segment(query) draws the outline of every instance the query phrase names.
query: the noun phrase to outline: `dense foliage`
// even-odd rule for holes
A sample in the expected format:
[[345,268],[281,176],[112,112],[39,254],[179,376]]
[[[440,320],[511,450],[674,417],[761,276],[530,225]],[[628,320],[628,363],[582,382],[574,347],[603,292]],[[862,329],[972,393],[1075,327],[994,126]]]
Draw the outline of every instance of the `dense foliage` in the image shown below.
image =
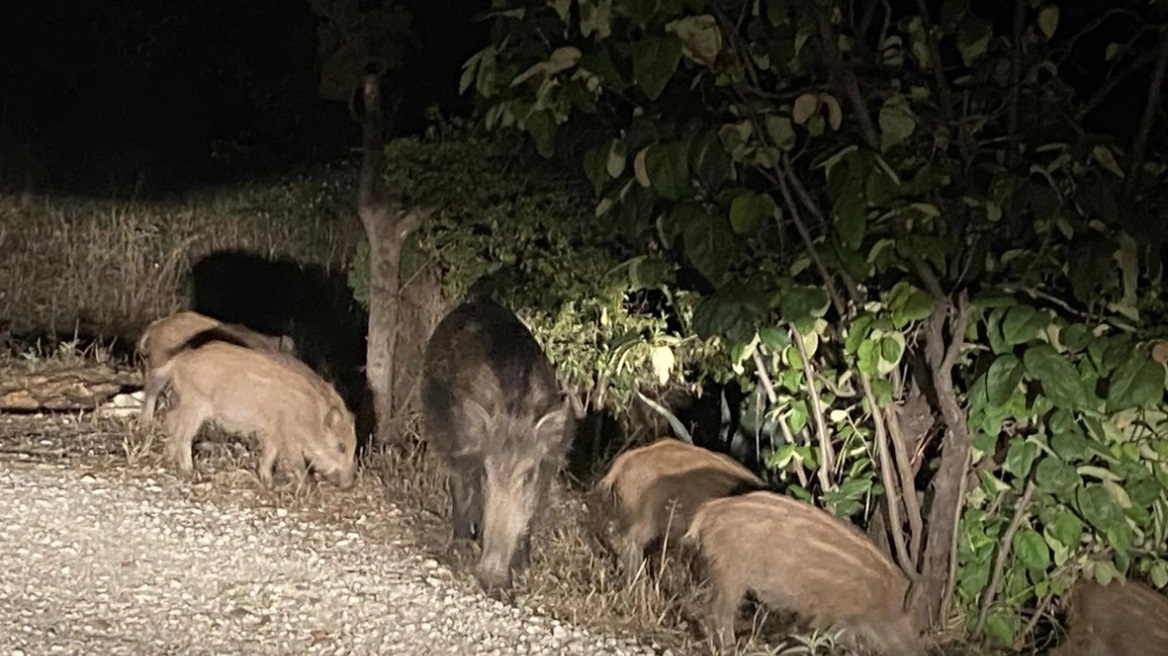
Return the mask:
[[[542,155],[578,165],[596,193],[595,220],[516,188],[513,174],[475,182],[486,197],[463,212],[496,208],[425,237],[465,285],[487,266],[513,262],[543,284],[513,286],[517,307],[549,307],[537,297],[556,296],[560,314],[543,318],[542,328],[570,326],[577,334],[549,349],[584,382],[623,380],[626,391],[676,359],[741,380],[767,414],[755,426],[771,466],[801,495],[861,521],[886,512],[893,554],[924,592],[925,612],[936,626],[962,615],[968,629],[1005,645],[1026,645],[1049,606],[1079,574],[1099,579],[1136,575],[1168,585],[1168,450],[1160,247],[1163,167],[1151,136],[1168,48],[1160,30],[1116,26],[1117,41],[1082,55],[1081,37],[1133,14],[1156,22],[1160,5],[1137,3],[1062,27],[1059,5],[1020,0],[1003,15],[978,15],[965,0],[915,4],[813,0],[495,0],[493,44],[469,60],[461,83],[481,100],[483,126],[494,131],[523,131]],[[1106,83],[1088,98],[1077,94],[1062,70],[1072,53],[1136,71],[1154,61],[1151,101],[1128,146],[1084,130],[1084,122],[1115,87]],[[623,315],[629,284],[665,298],[663,313],[677,322]],[[623,370],[613,360],[625,346],[643,365]],[[441,180],[465,192],[471,180]],[[489,198],[502,188],[510,208]]]

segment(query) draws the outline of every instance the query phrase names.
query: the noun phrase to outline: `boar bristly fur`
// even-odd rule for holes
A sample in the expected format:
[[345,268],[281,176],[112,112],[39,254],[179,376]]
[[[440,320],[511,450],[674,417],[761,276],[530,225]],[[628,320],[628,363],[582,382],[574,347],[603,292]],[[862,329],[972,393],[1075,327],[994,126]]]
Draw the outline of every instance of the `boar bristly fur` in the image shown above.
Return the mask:
[[1069,630],[1065,641],[1053,652],[1051,656],[1144,656],[1154,654],[1168,654],[1168,598],[1141,581],[1131,580],[1125,582],[1113,581],[1106,585],[1082,578],[1072,587],[1068,622]]
[[480,540],[482,550],[475,577],[489,593],[504,593],[512,587],[512,571],[522,571],[529,561],[531,524],[570,446],[576,418],[570,399],[562,401],[554,370],[528,329],[509,311],[487,300],[461,304],[438,324],[426,348],[422,400],[426,438],[447,465],[454,540]]
[[605,538],[610,524],[616,523],[615,536],[607,540],[610,547],[620,555],[626,575],[632,576],[637,572],[647,549],[661,542],[678,546],[688,528],[693,515],[701,504],[712,499],[763,489],[765,485],[755,474],[728,456],[670,438],[662,438],[646,446],[627,451],[616,457],[605,477],[596,484],[597,503],[607,503],[615,508],[615,516],[605,521]]
[[[200,334],[209,335],[214,334],[215,338],[259,351],[290,354],[294,352],[294,344],[291,337],[266,335],[237,324],[225,323],[192,311],[181,311],[153,321],[147,326],[136,344],[136,350],[145,360],[145,376],[148,380],[152,371],[162,366],[177,353],[188,348],[196,348],[201,345],[196,343]],[[144,408],[149,408],[151,416],[160,389],[153,394],[147,389],[144,400]]]
[[290,356],[266,353],[220,341],[212,341],[197,348],[180,351],[160,367],[152,371],[147,381],[147,392],[156,394],[169,382],[179,400],[167,413],[165,423],[170,454],[182,474],[193,472],[192,442],[199,429],[210,420],[227,432],[256,435],[261,449],[258,474],[264,486],[271,486],[274,466],[278,460],[287,471],[301,477],[306,473],[306,462],[340,487],[347,488],[354,483],[356,434],[352,415],[335,389],[304,364]]
[[910,583],[904,573],[852,524],[814,506],[772,492],[754,492],[744,495],[713,500],[702,505],[693,518],[684,543],[698,547],[714,592],[711,608],[711,628],[719,644],[733,644],[738,605],[749,591],[766,605],[793,611],[816,628],[831,626],[844,630],[853,641],[887,655],[923,655],[924,646],[907,605]]

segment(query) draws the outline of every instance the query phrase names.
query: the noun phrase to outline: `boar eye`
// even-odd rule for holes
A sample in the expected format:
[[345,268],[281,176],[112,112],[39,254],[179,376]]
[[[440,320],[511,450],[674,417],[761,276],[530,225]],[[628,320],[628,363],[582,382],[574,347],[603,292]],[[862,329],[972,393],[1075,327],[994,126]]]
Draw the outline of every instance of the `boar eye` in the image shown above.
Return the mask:
[[342,454],[344,454],[346,450],[345,448],[345,444],[342,442],[337,442],[336,445],[337,451]]
[[536,478],[538,468],[533,468],[525,472],[523,479],[523,485],[530,485],[534,483]]

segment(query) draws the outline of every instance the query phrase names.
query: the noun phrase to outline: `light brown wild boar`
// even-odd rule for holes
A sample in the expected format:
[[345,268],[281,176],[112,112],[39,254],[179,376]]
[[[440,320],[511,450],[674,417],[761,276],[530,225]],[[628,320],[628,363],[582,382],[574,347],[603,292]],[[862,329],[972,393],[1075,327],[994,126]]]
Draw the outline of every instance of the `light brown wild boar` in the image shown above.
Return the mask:
[[1142,582],[1129,580],[1125,583],[1114,581],[1105,586],[1091,580],[1081,579],[1071,589],[1068,636],[1051,656],[1149,656],[1153,654],[1168,654],[1168,598]]
[[237,324],[225,323],[192,311],[181,311],[156,320],[150,323],[143,332],[136,345],[137,350],[146,360],[147,373],[163,365],[171,357],[171,353],[196,334],[213,328],[217,328],[234,337],[243,345],[259,350],[292,353],[295,347],[291,337],[266,335]]
[[904,573],[875,547],[869,539],[853,525],[811,505],[770,491],[712,500],[699,507],[683,540],[699,549],[714,591],[711,607],[711,629],[721,645],[733,645],[737,608],[748,591],[769,606],[793,611],[816,628],[831,626],[845,630],[851,640],[888,655],[924,655],[924,646],[906,604],[910,583]]
[[[181,311],[151,322],[143,332],[136,345],[137,352],[145,359],[145,377],[149,377],[152,371],[163,365],[190,340],[199,334],[214,330],[233,343],[260,351],[291,354],[294,350],[294,344],[291,337],[265,335],[238,324],[224,323],[193,311]],[[153,394],[147,389],[145,393],[143,415],[152,415],[160,389]]]
[[662,540],[666,547],[679,545],[697,508],[707,500],[761,489],[766,485],[755,474],[728,456],[667,437],[621,454],[615,459],[606,475],[596,486],[598,506],[605,509],[610,503],[616,512],[604,520],[605,536],[612,530],[617,534],[609,539],[609,546],[620,556],[627,575],[636,574],[647,549]]
[[169,438],[169,452],[182,474],[193,472],[192,440],[206,421],[213,421],[226,431],[239,434],[255,433],[261,448],[258,475],[265,486],[271,486],[274,465],[278,459],[287,471],[301,477],[306,473],[306,461],[319,473],[343,488],[349,488],[354,481],[356,436],[353,417],[336,390],[303,363],[291,357],[273,357],[265,353],[225,342],[213,341],[196,348],[180,351],[147,378],[147,393],[156,395],[169,382],[179,399],[167,413],[165,425]]

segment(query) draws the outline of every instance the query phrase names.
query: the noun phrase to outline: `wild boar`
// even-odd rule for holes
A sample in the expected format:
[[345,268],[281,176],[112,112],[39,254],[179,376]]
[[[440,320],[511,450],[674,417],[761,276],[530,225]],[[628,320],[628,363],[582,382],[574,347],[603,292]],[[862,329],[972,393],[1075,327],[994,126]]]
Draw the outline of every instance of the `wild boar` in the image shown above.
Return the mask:
[[616,509],[615,516],[605,522],[606,528],[616,523],[616,537],[609,540],[609,546],[621,556],[626,574],[635,575],[648,548],[660,540],[678,546],[697,508],[707,500],[762,489],[766,485],[756,475],[728,456],[670,438],[662,438],[646,446],[627,451],[616,458],[605,476],[596,486],[597,502],[602,509],[610,504]]
[[711,629],[720,644],[733,644],[735,622],[740,601],[750,591],[765,604],[795,612],[814,627],[834,626],[847,632],[852,639],[886,654],[924,654],[924,647],[907,606],[910,583],[904,573],[884,555],[853,525],[813,506],[782,495],[764,491],[710,501],[699,507],[684,538],[685,544],[698,547],[714,592],[711,608]]
[[[188,348],[196,348],[198,344],[207,342],[209,336],[255,350],[277,353],[292,353],[295,346],[290,336],[272,336],[259,333],[241,325],[225,323],[192,311],[182,311],[151,322],[143,332],[136,345],[137,352],[145,358],[145,374],[148,379],[151,372],[164,364],[178,352]],[[152,416],[160,389],[153,394],[147,389],[144,396],[143,416]]]
[[447,465],[454,542],[479,540],[482,552],[474,575],[491,596],[503,596],[512,588],[512,572],[524,571],[529,560],[531,524],[570,447],[579,410],[570,395],[562,400],[553,368],[527,327],[508,310],[488,300],[467,302],[454,309],[437,325],[426,347],[421,395],[426,439]]
[[261,450],[258,474],[264,486],[271,487],[275,463],[278,459],[285,470],[302,478],[306,471],[306,461],[320,474],[329,478],[341,488],[349,488],[354,481],[356,438],[353,417],[335,389],[304,364],[289,356],[279,357],[221,341],[213,341],[195,348],[181,351],[149,374],[146,386],[148,395],[156,396],[169,382],[179,399],[165,419],[169,453],[183,474],[193,472],[192,440],[206,421],[213,421],[226,431],[239,434],[255,433]]
[[151,322],[143,332],[136,345],[137,351],[145,357],[147,371],[162,366],[183,343],[198,333],[211,329],[217,328],[239,340],[241,344],[257,350],[292,353],[295,347],[291,337],[266,335],[237,324],[225,323],[192,311],[182,311]]
[[1107,585],[1081,578],[1072,588],[1070,599],[1069,628],[1067,637],[1051,656],[1145,656],[1153,654],[1168,654],[1168,598],[1142,582],[1130,580],[1125,583],[1114,581]]

